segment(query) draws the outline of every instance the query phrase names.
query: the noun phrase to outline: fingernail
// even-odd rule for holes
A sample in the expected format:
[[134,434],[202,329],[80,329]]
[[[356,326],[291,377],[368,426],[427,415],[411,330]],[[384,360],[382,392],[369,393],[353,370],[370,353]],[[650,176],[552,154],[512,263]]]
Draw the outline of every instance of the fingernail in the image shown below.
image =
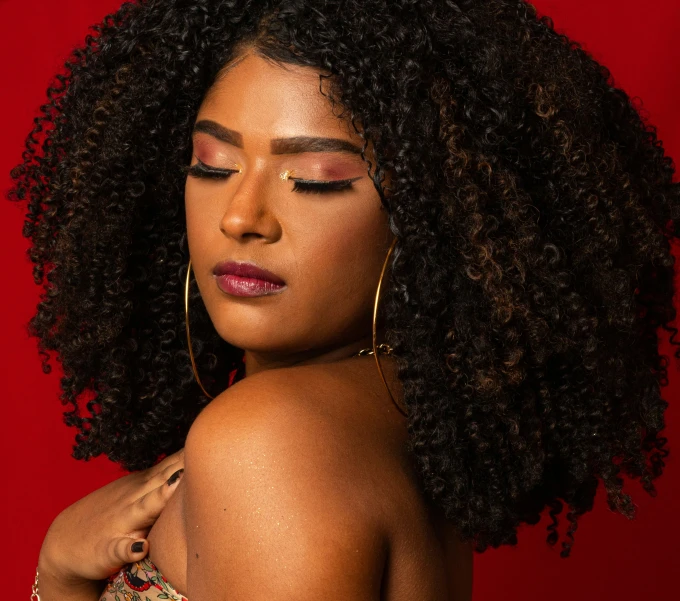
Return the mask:
[[170,478],[167,481],[168,486],[169,486],[175,483],[180,476],[181,474],[184,470],[183,467],[172,474]]
[[138,542],[134,542],[131,546],[131,549],[133,553],[138,553],[143,551],[143,541],[136,541]]

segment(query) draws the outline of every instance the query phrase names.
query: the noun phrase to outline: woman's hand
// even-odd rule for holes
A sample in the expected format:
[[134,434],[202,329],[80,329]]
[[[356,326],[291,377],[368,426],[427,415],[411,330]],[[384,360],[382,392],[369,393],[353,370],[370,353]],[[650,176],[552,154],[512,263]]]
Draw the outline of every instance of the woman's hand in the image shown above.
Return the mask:
[[[179,470],[184,469],[184,448],[150,468],[124,476],[91,493],[65,509],[53,521],[45,537],[40,554],[39,565],[62,583],[76,585],[87,581],[104,580],[128,563],[141,560],[148,552],[148,542],[144,539],[177,487],[178,475],[170,485],[167,481]],[[136,552],[132,550],[133,543],[142,541],[142,549]]]

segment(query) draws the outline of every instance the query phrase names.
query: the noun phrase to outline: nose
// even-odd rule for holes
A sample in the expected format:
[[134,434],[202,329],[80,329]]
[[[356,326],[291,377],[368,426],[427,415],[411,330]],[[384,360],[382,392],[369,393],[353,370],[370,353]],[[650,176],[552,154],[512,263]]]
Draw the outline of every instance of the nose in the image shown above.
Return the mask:
[[248,172],[244,169],[242,173],[231,176],[236,178],[238,183],[231,197],[226,201],[226,205],[220,220],[220,229],[225,236],[241,241],[249,237],[275,239],[280,235],[280,224],[274,212],[275,208],[276,182],[272,185],[272,177],[263,172],[252,171]]

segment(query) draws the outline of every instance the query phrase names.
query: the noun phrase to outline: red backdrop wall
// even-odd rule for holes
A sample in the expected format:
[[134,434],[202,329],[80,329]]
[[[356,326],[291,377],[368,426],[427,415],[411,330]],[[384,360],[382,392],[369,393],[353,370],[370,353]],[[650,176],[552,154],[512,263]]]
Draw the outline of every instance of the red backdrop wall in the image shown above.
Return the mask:
[[[2,549],[3,572],[1,588],[3,599],[28,599],[42,539],[50,523],[61,510],[88,493],[125,473],[103,457],[84,463],[70,458],[74,432],[63,425],[58,394],[59,369],[48,376],[42,373],[34,339],[27,337],[25,325],[34,311],[39,296],[25,252],[28,243],[21,235],[23,210],[6,200],[0,202],[0,246],[3,263],[0,327],[5,339],[0,347],[2,415],[2,490],[0,512],[6,537]],[[520,529],[518,547],[493,550],[475,556],[474,601],[605,600],[629,601],[678,599],[680,521],[676,512],[680,496],[679,373],[671,368],[664,396],[670,403],[666,432],[671,450],[664,476],[657,482],[658,496],[651,499],[635,481],[626,484],[637,505],[637,520],[629,521],[608,509],[600,488],[594,512],[582,517],[571,558],[564,560],[544,542],[547,515],[539,525]],[[535,0],[539,13],[552,15],[557,29],[578,41],[613,73],[616,83],[632,96],[639,96],[668,153],[680,164],[680,44],[676,41],[680,19],[680,0],[657,0],[641,3],[630,0]],[[90,25],[118,8],[121,0],[68,0],[52,1],[0,0],[0,46],[3,62],[3,92],[0,96],[3,142],[0,151],[0,187],[4,197],[10,184],[9,169],[20,161],[24,138],[31,128],[52,75],[59,71],[71,48],[82,43]],[[670,345],[664,341],[659,350],[670,355]]]

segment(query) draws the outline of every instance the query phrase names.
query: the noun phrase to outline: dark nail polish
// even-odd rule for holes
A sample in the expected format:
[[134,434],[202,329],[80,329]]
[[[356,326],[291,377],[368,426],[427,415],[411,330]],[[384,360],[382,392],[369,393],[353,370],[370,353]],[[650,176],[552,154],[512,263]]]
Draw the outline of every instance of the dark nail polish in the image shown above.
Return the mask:
[[183,467],[172,474],[170,478],[167,481],[168,486],[174,484],[184,470]]
[[137,541],[131,545],[131,549],[133,553],[138,553],[143,551],[143,541]]

